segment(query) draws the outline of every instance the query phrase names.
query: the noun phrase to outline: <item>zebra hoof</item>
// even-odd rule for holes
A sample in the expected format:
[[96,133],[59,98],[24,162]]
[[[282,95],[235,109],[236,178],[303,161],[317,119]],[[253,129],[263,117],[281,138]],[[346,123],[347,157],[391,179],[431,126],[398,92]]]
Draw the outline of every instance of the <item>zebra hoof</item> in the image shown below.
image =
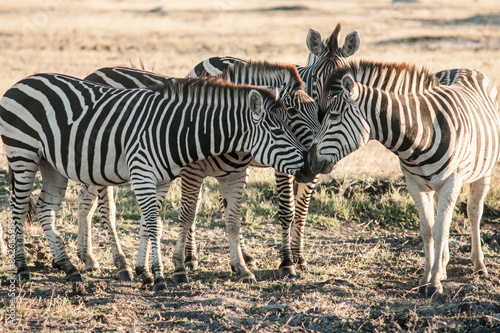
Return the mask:
[[82,272],[87,273],[87,272],[90,273],[101,273],[101,271],[100,267],[85,267],[82,271]]
[[239,279],[240,284],[241,283],[252,284],[256,284],[257,282],[256,278],[254,277],[256,276],[246,276],[248,277],[243,277]]
[[83,282],[84,280],[80,272],[78,271],[75,272],[71,274],[66,276],[66,280],[70,282]]
[[195,270],[198,269],[198,261],[196,260],[186,260],[185,263],[185,267],[191,270]]
[[425,294],[426,292],[426,287],[425,285],[423,286],[419,286],[419,287],[418,289],[420,294]]
[[428,286],[426,296],[429,298],[431,298],[438,295],[442,294],[443,290],[442,287],[438,287]]
[[174,283],[179,284],[189,283],[189,279],[186,273],[187,272],[174,272],[172,276],[172,279]]
[[257,260],[250,256],[244,256],[244,260],[247,267],[248,268],[251,270],[256,270],[257,268]]
[[281,279],[290,278],[297,278],[298,276],[296,273],[295,268],[293,265],[291,266],[284,266],[279,268],[279,274]]
[[153,289],[156,294],[163,293],[167,291],[167,288],[165,280],[163,277],[160,277],[156,279],[154,283]]
[[476,274],[482,277],[487,278],[489,277],[489,275],[486,268],[482,268],[484,269],[479,269],[474,272]]
[[123,269],[116,274],[116,278],[120,281],[126,282],[133,281],[134,276],[133,275],[132,271],[129,269]]
[[306,272],[310,270],[306,260],[304,258],[300,258],[294,262],[297,264],[295,266],[301,271],[302,271]]
[[30,273],[29,271],[27,272],[18,272],[17,277],[17,281],[18,279],[19,284],[22,284],[30,281],[31,279]]

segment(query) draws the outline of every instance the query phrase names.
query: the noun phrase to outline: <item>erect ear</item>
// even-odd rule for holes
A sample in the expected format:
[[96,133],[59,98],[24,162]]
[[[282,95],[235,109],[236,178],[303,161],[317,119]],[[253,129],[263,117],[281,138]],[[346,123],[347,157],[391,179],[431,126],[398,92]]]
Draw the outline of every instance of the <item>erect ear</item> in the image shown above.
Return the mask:
[[324,47],[324,46],[321,39],[321,35],[317,31],[313,29],[309,29],[306,39],[306,44],[310,52],[316,55],[320,54]]
[[275,100],[278,100],[279,98],[279,92],[280,94],[279,88],[278,88],[274,86],[259,86],[257,87],[262,88],[268,90],[274,94],[275,96]]
[[333,57],[334,56],[339,44],[339,40],[341,25],[339,24],[338,23],[331,35],[328,39],[326,43],[329,49],[329,53],[330,57]]
[[344,44],[342,48],[342,52],[345,57],[348,57],[354,54],[358,49],[360,44],[360,40],[358,31],[353,31],[346,36]]
[[249,94],[248,98],[248,102],[253,115],[253,117],[256,121],[262,117],[263,113],[262,107],[263,103],[263,99],[260,93],[256,90],[252,89]]
[[357,84],[355,82],[351,75],[347,74],[342,77],[342,86],[343,90],[347,93],[351,101],[355,101],[359,96],[359,88]]

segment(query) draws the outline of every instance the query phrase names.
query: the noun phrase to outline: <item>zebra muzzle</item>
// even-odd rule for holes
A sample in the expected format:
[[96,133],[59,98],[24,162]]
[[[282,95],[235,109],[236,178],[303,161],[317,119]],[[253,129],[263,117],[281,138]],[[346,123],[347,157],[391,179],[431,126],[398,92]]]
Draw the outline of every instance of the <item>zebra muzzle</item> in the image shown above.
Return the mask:
[[312,172],[308,162],[308,155],[309,155],[308,151],[304,151],[303,153],[304,163],[303,167],[295,174],[295,180],[300,183],[308,183],[313,181],[316,176],[316,174]]
[[318,153],[317,143],[313,143],[309,151],[306,164],[312,174],[316,175],[317,174],[327,174],[331,172],[335,163],[326,158]]

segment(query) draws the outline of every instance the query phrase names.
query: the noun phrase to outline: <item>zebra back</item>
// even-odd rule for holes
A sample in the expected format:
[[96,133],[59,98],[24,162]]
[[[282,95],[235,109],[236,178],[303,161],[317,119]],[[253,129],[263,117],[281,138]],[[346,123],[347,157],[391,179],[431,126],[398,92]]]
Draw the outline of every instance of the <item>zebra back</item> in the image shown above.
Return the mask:
[[118,66],[114,67],[107,67],[101,68],[84,78],[86,80],[107,85],[116,88],[153,88],[166,84],[175,78],[148,71],[130,67]]
[[[173,179],[178,175],[182,167],[194,161],[234,151],[250,152],[259,163],[274,167],[282,172],[294,174],[303,164],[302,146],[279,117],[269,110],[283,107],[268,90],[253,87],[236,85],[218,80],[200,80],[184,79],[166,80],[154,90],[148,89],[118,89],[58,74],[37,74],[22,80],[8,90],[0,102],[0,130],[10,163],[13,156],[26,154],[25,160],[30,160],[35,166],[42,158],[52,165],[65,177],[87,184],[106,185],[118,184],[146,173],[153,181]],[[11,167],[22,167],[12,162]]]
[[342,82],[342,78],[346,75],[350,75],[358,83],[398,94],[415,93],[421,93],[439,85],[441,80],[426,69],[420,69],[413,65],[403,63],[377,62],[361,60],[359,61],[352,61],[346,62],[344,66],[338,68],[332,71],[325,84],[325,92],[329,100],[343,91]]

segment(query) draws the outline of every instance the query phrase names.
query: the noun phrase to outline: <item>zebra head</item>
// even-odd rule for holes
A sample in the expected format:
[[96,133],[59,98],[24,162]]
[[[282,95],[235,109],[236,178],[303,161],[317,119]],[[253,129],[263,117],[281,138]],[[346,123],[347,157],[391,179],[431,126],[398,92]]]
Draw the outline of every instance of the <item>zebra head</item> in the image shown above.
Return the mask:
[[331,172],[335,164],[344,157],[367,143],[370,138],[370,128],[367,117],[367,114],[362,111],[361,104],[365,98],[363,94],[363,86],[357,83],[350,74],[345,74],[339,79],[340,87],[339,91],[333,92],[334,96],[329,107],[328,113],[323,120],[322,125],[318,134],[313,141],[308,157],[308,164],[312,172],[317,174],[321,173],[326,174]]
[[248,103],[252,114],[251,119],[254,129],[251,134],[251,137],[246,144],[250,144],[249,150],[256,161],[261,164],[272,167],[281,172],[294,175],[305,165],[306,150],[304,147],[293,134],[291,130],[277,114],[283,112],[284,106],[281,102],[276,100],[274,95],[265,89],[256,88],[251,90],[248,96]]
[[302,90],[298,90],[284,95],[278,93],[280,101],[282,101],[284,107],[277,108],[275,112],[279,115],[290,128],[295,137],[301,142],[304,147],[309,148],[313,139],[319,130],[320,126],[317,116],[318,106],[314,99],[313,99]]
[[306,84],[306,91],[318,104],[319,108],[318,117],[320,122],[325,115],[328,105],[328,100],[324,92],[325,83],[332,70],[343,64],[346,59],[352,55],[358,50],[360,42],[359,34],[356,30],[350,33],[346,36],[343,46],[340,46],[340,40],[339,38],[341,26],[342,25],[338,24],[328,39],[322,42],[321,35],[316,31],[310,28],[306,39],[306,43],[310,53],[307,66],[302,71],[301,75]]
[[291,129],[293,133],[305,147],[309,147],[320,126],[320,124],[317,118],[318,109],[316,101],[305,93],[303,82],[295,66],[287,64],[277,63],[273,63],[265,61],[235,61],[223,71],[223,76],[224,80],[240,84],[248,84],[267,89],[276,94],[278,100],[282,102],[285,108],[279,108],[275,109],[277,113]]

